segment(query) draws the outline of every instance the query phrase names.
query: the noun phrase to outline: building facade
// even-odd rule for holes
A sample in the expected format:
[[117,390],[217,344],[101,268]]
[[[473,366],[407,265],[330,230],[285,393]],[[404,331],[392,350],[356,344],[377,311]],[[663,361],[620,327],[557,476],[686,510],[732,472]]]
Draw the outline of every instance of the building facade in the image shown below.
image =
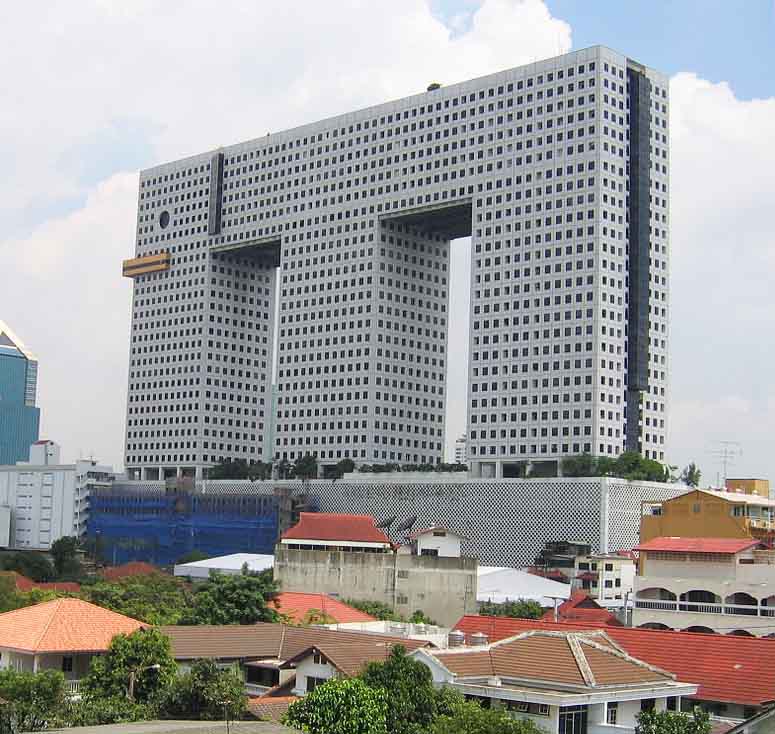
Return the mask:
[[27,458],[30,445],[39,439],[40,411],[36,404],[38,361],[35,356],[2,320],[0,322],[0,465],[10,465]]
[[642,627],[769,637],[775,636],[775,551],[758,549],[759,543],[755,539],[662,537],[650,540],[639,546],[639,570],[635,580],[633,625]]
[[275,550],[274,577],[284,591],[306,591],[331,595],[338,598],[380,602],[389,605],[397,614],[408,618],[418,609],[440,624],[449,626],[463,615],[477,611],[477,559],[461,555],[459,536],[441,528],[433,528],[409,536],[400,544],[394,544],[370,516],[326,513],[302,513],[299,523],[283,535]]
[[29,447],[29,461],[0,467],[0,508],[7,508],[10,525],[8,529],[9,548],[46,550],[60,537],[84,537],[87,530],[90,497],[99,488],[110,488],[114,477],[112,467],[100,465],[94,460],[80,460],[72,464],[61,464],[59,446],[51,441],[41,440]]
[[467,464],[467,439],[466,435],[462,435],[455,441],[454,452],[454,462],[460,464]]
[[468,458],[477,477],[519,476],[530,461],[557,464],[563,456],[585,453],[615,456],[627,448],[664,460],[668,397],[669,140],[667,78],[608,48],[594,47],[361,110],[146,170],[141,173],[134,258],[124,263],[124,274],[134,279],[130,349],[125,465],[134,479],[196,474],[222,459],[257,460],[264,455],[269,426],[274,332],[278,335],[276,432],[271,454],[291,460],[310,452],[325,466],[347,457],[359,462],[436,463],[442,459],[446,392],[450,238],[472,236],[471,315],[468,399]]

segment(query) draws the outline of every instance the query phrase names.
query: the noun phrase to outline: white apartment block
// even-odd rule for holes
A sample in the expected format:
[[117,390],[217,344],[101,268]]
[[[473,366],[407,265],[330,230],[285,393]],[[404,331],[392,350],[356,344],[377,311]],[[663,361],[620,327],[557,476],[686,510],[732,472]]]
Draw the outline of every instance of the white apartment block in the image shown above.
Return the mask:
[[72,464],[60,464],[60,447],[52,441],[41,440],[30,446],[30,461],[0,467],[0,511],[0,518],[10,523],[8,527],[0,528],[0,537],[8,538],[8,548],[46,550],[59,538],[69,536],[80,538],[85,535],[88,516],[88,501],[90,493],[95,486],[108,486],[114,478],[112,467],[99,465],[94,460],[80,460]]
[[775,637],[775,550],[760,549],[756,539],[658,537],[640,545],[639,571],[634,584],[633,626],[657,629],[668,629],[764,637]]
[[466,435],[462,435],[455,441],[454,456],[455,463],[462,464],[467,463],[467,439]]
[[572,587],[584,591],[602,606],[617,607],[624,606],[628,599],[632,595],[634,580],[636,573],[634,556],[629,551],[621,551],[617,553],[594,553],[578,556],[575,560],[575,576],[572,582]]
[[633,448],[654,459],[664,460],[668,395],[668,166],[668,78],[608,48],[594,47],[350,113],[146,170],[140,176],[135,258],[124,263],[124,275],[134,278],[125,461],[130,477],[151,479],[194,474],[223,459],[260,460],[269,434],[274,333],[277,329],[277,410],[272,455],[291,460],[310,452],[325,466],[348,456],[357,462],[435,463],[442,460],[446,391],[450,239],[471,235],[471,314],[468,401],[468,460],[476,477],[520,476],[527,464],[585,452],[612,456]]

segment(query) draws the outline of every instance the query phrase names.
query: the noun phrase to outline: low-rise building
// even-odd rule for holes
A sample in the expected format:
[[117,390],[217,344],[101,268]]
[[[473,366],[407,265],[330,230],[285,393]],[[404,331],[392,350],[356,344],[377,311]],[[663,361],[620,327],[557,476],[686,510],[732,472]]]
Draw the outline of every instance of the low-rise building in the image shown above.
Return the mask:
[[592,622],[608,626],[621,626],[621,621],[610,611],[602,606],[584,591],[575,591],[568,599],[545,612],[542,619],[549,621],[567,621]]
[[571,583],[574,590],[581,590],[602,605],[612,607],[622,607],[632,593],[635,574],[635,558],[631,551],[620,551],[612,553],[590,553],[577,556],[575,560],[575,575]]
[[37,672],[41,670],[55,670],[63,672],[69,693],[77,693],[80,681],[88,672],[91,658],[106,652],[114,635],[129,634],[147,625],[134,619],[81,600],[72,598],[62,598],[0,614],[0,668],[10,668],[18,671]]
[[775,636],[775,551],[759,549],[760,543],[757,539],[656,537],[639,545],[639,570],[635,582],[633,625],[662,629],[675,629],[699,632],[716,631],[740,635]]
[[249,695],[260,696],[279,686],[285,689],[292,695],[304,695],[325,679],[335,676],[350,676],[358,674],[367,662],[385,660],[393,646],[400,645],[409,651],[428,645],[427,641],[371,633],[334,630],[317,627],[302,627],[268,623],[260,623],[253,625],[227,626],[168,626],[159,628],[170,639],[172,654],[183,671],[195,660],[201,658],[213,658],[221,666],[231,666],[244,677]]
[[700,634],[626,627],[606,626],[593,622],[558,622],[469,615],[456,622],[455,631],[471,645],[483,635],[492,643],[531,630],[563,631],[567,632],[601,629],[631,656],[676,674],[678,680],[692,682],[699,686],[696,693],[682,699],[681,709],[689,712],[697,704],[717,717],[740,722],[763,710],[775,700],[775,642],[759,638],[714,634]]
[[737,538],[746,539],[755,538],[771,548],[775,542],[775,501],[766,497],[754,486],[740,485],[734,492],[703,489],[695,489],[673,498],[657,502],[643,502],[642,507],[640,529],[640,543],[646,542],[658,537],[711,538]]
[[488,708],[505,710],[514,717],[531,720],[550,734],[574,732],[597,734],[634,732],[637,714],[644,709],[679,710],[681,697],[697,694],[697,684],[676,680],[675,674],[633,657],[603,631],[577,632],[534,630],[489,643],[485,634],[481,635],[476,646],[451,648],[443,651],[424,649],[413,651],[412,656],[430,667],[435,685],[452,687]]
[[193,580],[207,580],[211,573],[232,574],[230,575],[240,574],[245,566],[249,572],[257,573],[272,568],[274,563],[274,556],[270,554],[236,553],[232,554],[174,565],[174,575],[189,578]]
[[100,465],[94,460],[80,460],[72,464],[61,464],[60,447],[52,441],[40,440],[30,446],[29,461],[0,467],[0,509],[5,508],[9,524],[7,528],[0,528],[0,536],[8,540],[0,544],[14,549],[47,550],[58,538],[70,536],[80,538],[85,537],[89,515],[89,498],[96,489],[110,487],[114,478],[112,467]]
[[449,625],[462,614],[477,611],[477,560],[462,555],[460,550],[461,536],[445,528],[434,526],[408,535],[403,544],[393,544],[371,516],[324,513],[301,513],[299,523],[283,534],[275,550],[274,576],[284,591],[304,591],[328,594],[343,599],[377,601],[388,605],[405,618],[420,610],[442,625]]

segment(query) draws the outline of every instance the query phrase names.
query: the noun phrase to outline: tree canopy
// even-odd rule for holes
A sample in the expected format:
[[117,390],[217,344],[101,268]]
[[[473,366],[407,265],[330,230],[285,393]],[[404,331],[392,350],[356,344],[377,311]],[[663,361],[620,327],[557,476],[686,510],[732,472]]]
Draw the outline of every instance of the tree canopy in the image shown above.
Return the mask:
[[430,729],[430,734],[541,734],[542,730],[531,720],[511,717],[508,713],[502,710],[494,710],[482,708],[477,702],[461,702],[451,714],[438,716]]
[[502,603],[484,602],[479,605],[479,614],[491,616],[501,616],[514,618],[537,619],[543,615],[544,611],[539,602],[532,600],[518,599],[520,600],[508,601]]
[[11,716],[16,731],[35,731],[45,728],[53,721],[57,720],[65,700],[65,683],[63,674],[59,671],[45,670],[38,673],[19,671],[10,668],[0,669],[0,698],[11,703]]
[[693,461],[682,471],[680,478],[687,486],[698,487],[701,480],[701,472],[698,466]]
[[710,734],[711,726],[709,714],[696,706],[691,715],[676,712],[666,711],[646,710],[637,714],[636,721],[635,734]]
[[561,466],[563,476],[570,477],[605,476],[613,476],[631,480],[654,481],[670,481],[671,477],[668,469],[656,460],[645,458],[635,451],[625,451],[616,458],[602,457],[594,457],[588,454],[563,459]]
[[69,536],[64,536],[51,543],[50,554],[53,560],[54,569],[57,579],[62,580],[78,580],[82,574],[81,564],[77,556],[78,546],[78,541],[75,537]]
[[82,586],[81,596],[86,600],[103,607],[153,625],[177,624],[191,604],[191,594],[186,583],[179,579],[162,573],[155,573],[145,575],[131,576],[112,581],[99,580],[95,584]]
[[318,477],[318,464],[316,455],[306,454],[303,456],[299,456],[294,463],[292,469],[292,473],[294,477],[302,479],[313,479]]
[[253,624],[257,622],[273,622],[278,620],[277,612],[267,602],[275,596],[278,590],[270,570],[259,573],[251,573],[244,566],[241,573],[232,575],[212,573],[207,581],[195,587],[190,606],[180,620],[180,624],[212,624],[216,625],[237,624]]
[[0,570],[14,571],[23,575],[37,582],[48,582],[53,580],[55,576],[55,571],[53,566],[44,554],[36,551],[25,551],[3,554],[0,558]]
[[421,662],[407,656],[405,648],[399,645],[392,648],[389,657],[383,662],[372,662],[366,665],[360,678],[371,688],[381,689],[385,692],[387,705],[386,720],[388,732],[392,734],[423,734],[434,720],[435,712],[435,693],[430,669]]
[[315,687],[313,691],[301,699],[291,704],[283,722],[309,734],[388,734],[386,723],[387,712],[386,693],[381,689],[371,688],[358,678],[342,679],[333,678]]
[[210,659],[195,660],[189,672],[177,676],[165,694],[161,707],[166,717],[175,718],[188,718],[210,720],[222,720],[227,713],[229,719],[239,719],[246,709],[247,699],[243,680],[235,670],[222,670]]
[[92,658],[89,673],[82,682],[86,697],[103,698],[129,696],[130,681],[133,677],[133,699],[139,703],[156,702],[159,697],[173,682],[177,673],[177,666],[172,656],[169,639],[156,629],[139,629],[130,635],[120,634],[114,637],[106,654]]

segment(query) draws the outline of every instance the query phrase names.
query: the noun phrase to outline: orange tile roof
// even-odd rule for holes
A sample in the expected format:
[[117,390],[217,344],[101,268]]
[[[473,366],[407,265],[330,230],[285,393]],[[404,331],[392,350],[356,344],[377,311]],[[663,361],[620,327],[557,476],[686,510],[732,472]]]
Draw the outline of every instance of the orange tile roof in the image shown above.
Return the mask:
[[775,640],[731,635],[695,633],[609,626],[591,622],[559,622],[473,615],[465,615],[454,627],[468,635],[480,632],[486,634],[491,642],[531,630],[579,631],[601,629],[630,655],[675,674],[680,681],[700,684],[696,699],[751,705],[761,705],[775,700]]
[[[459,679],[489,677],[524,679],[559,686],[583,686],[589,688],[601,686],[624,686],[651,683],[658,684],[673,680],[673,675],[626,654],[601,630],[589,632],[576,632],[532,630],[496,642],[483,649],[463,648],[439,652],[426,650],[425,653],[435,658]],[[536,667],[536,660],[540,660],[540,666]]]
[[642,551],[681,552],[700,553],[734,554],[750,548],[759,544],[758,540],[747,538],[743,539],[733,538],[696,538],[674,537],[656,537],[637,546],[633,550]]
[[136,620],[79,599],[62,598],[0,614],[0,647],[28,653],[87,652],[103,652],[107,650],[113,637],[121,633],[128,634],[147,626]]
[[376,523],[373,516],[365,515],[353,515],[330,513],[310,513],[302,512],[298,523],[283,534],[282,539],[358,542],[365,542],[390,544],[390,539],[382,530],[375,527]]
[[287,711],[290,704],[300,699],[296,696],[273,696],[265,695],[265,696],[249,698],[247,705],[250,712],[260,720],[279,722]]
[[[319,613],[337,623],[360,622],[368,622],[375,621],[374,617],[329,596],[325,594],[298,592],[281,592],[271,601],[279,613],[289,618],[292,623],[299,624],[309,623],[311,614]],[[325,623],[325,618],[321,622]]]
[[114,567],[106,567],[100,571],[100,575],[107,581],[113,581],[128,577],[147,575],[157,573],[161,573],[160,569],[153,565],[145,562],[133,561]]

